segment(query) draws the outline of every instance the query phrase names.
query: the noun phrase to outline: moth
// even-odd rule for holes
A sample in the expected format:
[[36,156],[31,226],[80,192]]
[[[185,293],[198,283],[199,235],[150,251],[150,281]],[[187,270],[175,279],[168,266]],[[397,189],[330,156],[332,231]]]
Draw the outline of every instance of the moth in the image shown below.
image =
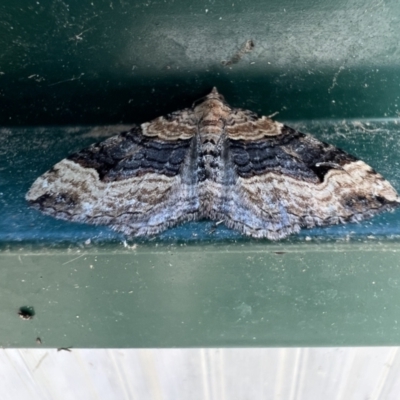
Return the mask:
[[360,221],[383,211],[391,210],[398,206],[400,201],[395,189],[382,176],[361,160],[337,148],[271,119],[248,110],[230,107],[221,94],[214,87],[210,94],[191,108],[180,110],[142,124],[69,156],[55,165],[35,181],[26,196],[28,202],[43,213],[63,220],[107,225],[129,236],[153,235],[183,222],[204,219],[222,221],[229,227],[256,238],[281,239],[304,228]]

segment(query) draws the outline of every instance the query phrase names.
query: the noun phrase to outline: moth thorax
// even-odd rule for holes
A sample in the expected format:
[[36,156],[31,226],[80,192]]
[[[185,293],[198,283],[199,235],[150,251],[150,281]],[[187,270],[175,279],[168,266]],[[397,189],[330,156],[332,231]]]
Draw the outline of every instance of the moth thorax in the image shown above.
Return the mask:
[[207,128],[207,132],[203,133],[201,133],[200,138],[200,142],[202,146],[206,145],[210,145],[209,144],[214,146],[217,145],[221,138],[221,133],[218,129],[218,132],[213,132],[212,130],[208,129]]
[[201,135],[207,135],[208,133],[213,134],[220,134],[223,132],[225,124],[225,118],[219,113],[214,110],[202,116],[199,122],[199,131]]

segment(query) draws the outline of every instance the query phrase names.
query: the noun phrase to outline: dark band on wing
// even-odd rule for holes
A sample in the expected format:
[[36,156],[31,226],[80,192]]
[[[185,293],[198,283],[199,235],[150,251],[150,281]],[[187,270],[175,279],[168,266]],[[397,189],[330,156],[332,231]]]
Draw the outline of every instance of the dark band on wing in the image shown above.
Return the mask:
[[234,140],[229,141],[232,158],[239,176],[246,178],[271,172],[284,174],[297,179],[317,183],[323,181],[326,174],[332,169],[339,169],[344,165],[351,162],[357,161],[358,159],[343,151],[333,146],[315,139],[286,126],[282,128],[282,134],[274,137],[254,141]]
[[100,143],[94,144],[88,148],[83,150],[68,157],[68,159],[73,161],[86,168],[93,168],[98,172],[99,176],[102,181],[112,181],[121,180],[151,172],[172,176],[177,175],[189,149],[191,140],[161,141],[163,140],[145,137],[138,126],[130,130]]

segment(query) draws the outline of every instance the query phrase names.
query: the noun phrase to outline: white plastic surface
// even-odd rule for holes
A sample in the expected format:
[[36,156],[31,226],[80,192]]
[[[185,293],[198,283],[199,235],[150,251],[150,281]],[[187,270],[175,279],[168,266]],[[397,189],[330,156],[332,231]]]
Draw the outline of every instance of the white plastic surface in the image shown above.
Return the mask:
[[235,349],[135,349],[91,350],[74,349],[70,351],[51,349],[5,349],[0,351],[0,399],[7,400],[105,399],[172,400],[256,400],[260,399],[309,400],[338,400],[343,399],[350,400],[398,400],[400,391],[400,365],[399,348],[395,347],[375,348],[317,348]]

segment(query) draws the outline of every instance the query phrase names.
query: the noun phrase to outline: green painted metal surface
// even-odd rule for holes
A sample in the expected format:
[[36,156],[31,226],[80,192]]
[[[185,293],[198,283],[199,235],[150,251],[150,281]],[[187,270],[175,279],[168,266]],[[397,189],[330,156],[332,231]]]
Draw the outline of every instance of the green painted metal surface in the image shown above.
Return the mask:
[[[205,222],[184,225],[152,239],[129,241],[136,249],[124,247],[124,237],[108,229],[58,221],[29,209],[23,198],[34,179],[66,155],[110,135],[100,124],[138,123],[190,105],[216,85],[231,104],[267,115],[279,111],[278,119],[336,145],[368,162],[400,190],[398,120],[400,88],[399,80],[400,3],[394,0],[376,1],[352,0],[331,2],[326,0],[213,1],[49,1],[5,0],[0,5],[0,165],[0,345],[7,347],[35,347],[38,336],[47,347],[140,347],[324,345],[371,345],[400,344],[398,332],[400,284],[399,257],[400,212],[388,213],[359,224],[309,230],[278,243],[246,239],[224,227]],[[251,38],[255,48],[231,66],[223,65]],[[34,311],[33,319],[21,319],[21,307]]]
[[[240,244],[205,244],[201,246],[173,245],[163,246],[143,245],[134,250],[118,248],[103,250],[88,248],[82,249],[34,252],[23,250],[0,254],[0,263],[8,268],[0,268],[0,288],[2,296],[0,339],[2,346],[17,347],[34,347],[38,336],[45,347],[118,347],[295,346],[392,345],[400,343],[400,284],[399,245],[371,244],[307,244],[287,246],[267,245],[248,242]],[[30,320],[22,320],[17,313],[21,306],[33,307],[36,315]]]

